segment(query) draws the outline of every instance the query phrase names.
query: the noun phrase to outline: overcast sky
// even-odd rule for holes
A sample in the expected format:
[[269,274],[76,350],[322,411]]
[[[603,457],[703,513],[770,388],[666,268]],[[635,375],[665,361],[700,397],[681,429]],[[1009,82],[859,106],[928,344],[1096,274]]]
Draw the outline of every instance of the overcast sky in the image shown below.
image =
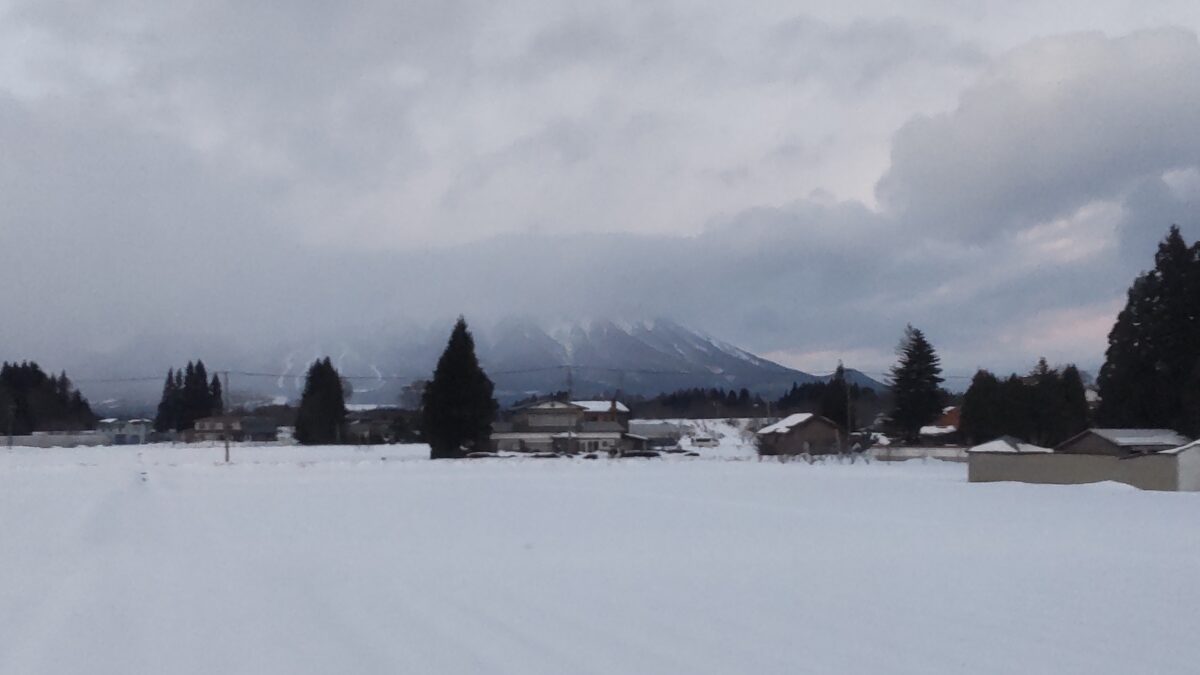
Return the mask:
[[987,1],[843,2],[494,2],[475,0],[296,2],[0,0],[0,357],[70,363],[83,352],[117,350],[159,336],[204,334],[239,344],[268,344],[286,335],[389,331],[389,326],[442,321],[461,312],[484,323],[511,313],[547,318],[668,316],[787,364],[824,373],[840,358],[867,371],[885,369],[907,321],[925,329],[953,373],[1029,367],[1038,356],[1095,368],[1127,286],[1173,221],[1192,239],[1200,235],[1200,3]]

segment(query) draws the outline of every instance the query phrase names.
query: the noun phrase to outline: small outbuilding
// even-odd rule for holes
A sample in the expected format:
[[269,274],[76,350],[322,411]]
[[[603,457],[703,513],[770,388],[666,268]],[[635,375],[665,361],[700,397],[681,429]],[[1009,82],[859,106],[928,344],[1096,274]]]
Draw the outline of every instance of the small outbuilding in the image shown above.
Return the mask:
[[839,452],[842,448],[842,434],[836,424],[827,418],[810,413],[796,413],[759,430],[756,435],[760,455],[769,455],[829,454]]
[[1001,439],[968,449],[968,475],[971,482],[1011,481],[1046,484],[1079,484],[1109,481],[1124,483],[1141,489],[1165,491],[1200,491],[1200,441],[1164,447],[1157,441],[1179,435],[1159,430],[1108,430],[1090,430],[1103,433],[1082,434],[1053,450],[1019,442],[1014,439]]

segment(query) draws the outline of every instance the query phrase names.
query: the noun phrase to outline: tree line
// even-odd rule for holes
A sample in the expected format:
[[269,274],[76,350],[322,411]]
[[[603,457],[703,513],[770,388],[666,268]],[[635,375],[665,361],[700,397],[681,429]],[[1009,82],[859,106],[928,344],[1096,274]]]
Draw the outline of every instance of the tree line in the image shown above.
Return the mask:
[[646,418],[682,417],[697,418],[716,418],[758,416],[764,414],[766,403],[759,395],[753,395],[746,387],[739,390],[716,388],[689,388],[661,394],[653,397],[628,397],[627,402],[634,416]]
[[0,433],[24,435],[37,431],[71,431],[90,430],[96,427],[97,419],[88,402],[75,387],[64,371],[57,376],[47,374],[36,362],[4,363],[0,367]]
[[1059,370],[1051,368],[1043,357],[1027,376],[1010,375],[1003,380],[983,368],[975,374],[963,400],[960,431],[970,442],[978,444],[1006,436],[1045,447],[1053,447],[1088,428],[1090,420],[1085,388],[1080,373],[1073,364]]

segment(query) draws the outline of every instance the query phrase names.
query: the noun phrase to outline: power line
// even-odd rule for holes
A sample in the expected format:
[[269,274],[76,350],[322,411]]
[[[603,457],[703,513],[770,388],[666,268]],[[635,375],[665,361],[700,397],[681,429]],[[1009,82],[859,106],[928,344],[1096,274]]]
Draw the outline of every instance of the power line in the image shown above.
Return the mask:
[[[684,376],[710,374],[703,371],[633,368],[579,364],[562,364],[548,366],[488,371],[489,375],[495,376],[529,374],[564,370],[609,372],[621,375],[631,374],[646,375],[680,375]],[[151,382],[162,381],[163,375],[137,376],[101,378],[83,378],[71,380],[76,384],[101,384]],[[384,374],[362,375],[341,375],[342,379],[357,381],[414,381],[427,378],[429,375],[388,375]],[[306,374],[302,372],[271,372],[231,370],[219,372],[245,377],[282,378],[302,378]],[[855,372],[885,381],[891,379],[891,373],[886,373],[853,369]],[[940,375],[945,379],[966,380],[972,379],[974,375],[944,374]],[[823,378],[832,377],[835,373],[809,373],[812,377]]]

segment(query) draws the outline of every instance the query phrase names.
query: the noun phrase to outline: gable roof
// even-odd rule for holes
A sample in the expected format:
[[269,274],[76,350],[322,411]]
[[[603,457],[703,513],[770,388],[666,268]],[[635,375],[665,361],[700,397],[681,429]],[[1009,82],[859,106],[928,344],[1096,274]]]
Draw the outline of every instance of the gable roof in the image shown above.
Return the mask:
[[1191,451],[1200,451],[1200,439],[1187,444],[1174,448],[1161,451],[1155,454],[1172,455],[1177,455]]
[[1188,444],[1192,440],[1168,429],[1130,429],[1097,428],[1088,430],[1120,447],[1161,445],[1173,448]]
[[1053,453],[1052,449],[1022,442],[1014,438],[1005,436],[994,440],[968,449],[967,452],[995,453]]
[[536,401],[515,407],[514,410],[549,409],[582,409],[584,407],[574,402],[567,402],[554,399],[546,399],[544,400]]
[[822,420],[831,425],[834,425],[831,421],[812,413],[795,413],[775,423],[761,429],[757,433],[758,435],[781,434],[785,434],[814,420]]
[[[611,410],[613,405],[613,401],[605,400],[579,400],[570,402],[588,412],[607,412]],[[618,401],[615,404],[617,412],[628,413],[629,409],[622,403]]]

